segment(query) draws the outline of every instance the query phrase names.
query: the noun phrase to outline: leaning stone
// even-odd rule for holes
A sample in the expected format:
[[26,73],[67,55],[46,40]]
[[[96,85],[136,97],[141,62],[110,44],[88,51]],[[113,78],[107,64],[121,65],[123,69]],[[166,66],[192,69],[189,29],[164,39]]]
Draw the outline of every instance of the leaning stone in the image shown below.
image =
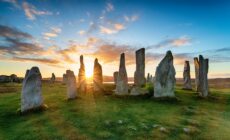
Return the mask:
[[154,91],[154,97],[175,97],[174,92],[174,88],[176,80],[175,77],[176,72],[175,71],[173,64],[173,56],[171,52],[172,51],[168,51],[166,55],[162,61],[161,61],[156,70],[155,74]]
[[34,110],[32,109],[39,108],[41,105],[42,107],[43,101],[41,88],[42,82],[41,84],[42,77],[40,71],[38,67],[32,67],[31,70],[27,71],[26,76],[23,82],[22,88],[21,101],[21,112],[25,112],[29,110]]
[[120,63],[118,75],[116,87],[115,92],[116,95],[128,95],[128,79],[126,70],[125,61],[125,55],[126,54],[122,53],[120,59]]
[[67,98],[68,100],[75,99],[77,95],[77,91],[76,78],[73,71],[69,70],[67,70],[66,73],[66,77],[67,91]]
[[190,68],[189,61],[185,61],[184,67],[183,78],[184,82],[183,85],[183,89],[190,90],[192,90],[191,79],[190,72]]

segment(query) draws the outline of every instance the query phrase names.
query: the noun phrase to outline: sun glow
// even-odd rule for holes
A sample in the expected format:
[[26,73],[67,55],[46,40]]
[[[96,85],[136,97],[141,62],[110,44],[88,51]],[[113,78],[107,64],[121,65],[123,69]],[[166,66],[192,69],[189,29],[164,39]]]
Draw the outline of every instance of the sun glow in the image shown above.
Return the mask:
[[85,64],[85,74],[87,79],[89,79],[93,77],[93,73],[94,61],[92,58],[84,58]]

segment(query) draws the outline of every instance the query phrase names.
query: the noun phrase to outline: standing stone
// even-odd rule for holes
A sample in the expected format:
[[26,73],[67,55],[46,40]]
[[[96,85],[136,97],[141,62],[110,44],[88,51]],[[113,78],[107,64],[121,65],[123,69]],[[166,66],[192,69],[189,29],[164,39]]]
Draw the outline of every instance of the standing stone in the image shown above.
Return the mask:
[[174,97],[174,88],[176,80],[175,77],[176,72],[175,71],[173,64],[173,56],[171,52],[172,51],[168,51],[166,55],[162,61],[161,61],[156,70],[155,74],[154,91],[154,97]]
[[83,55],[81,55],[80,58],[80,67],[78,75],[78,79],[79,89],[80,92],[85,92],[86,90],[86,83],[85,72],[85,68],[83,59]]
[[195,88],[198,93],[199,78],[199,61],[197,57],[194,58],[195,74]]
[[98,63],[98,59],[96,58],[94,62],[94,68],[93,79],[93,83],[94,91],[102,91],[103,89],[103,79],[102,68],[100,64]]
[[53,83],[54,83],[56,78],[54,73],[53,72],[50,80],[52,84]]
[[120,57],[120,63],[118,75],[116,87],[115,92],[115,94],[120,95],[127,95],[128,93],[128,79],[126,70],[125,61],[125,55],[123,52]]
[[136,51],[136,70],[134,74],[134,85],[140,87],[144,86],[146,81],[145,78],[145,48],[142,48]]
[[147,75],[146,82],[149,83],[151,82],[151,77],[149,72]]
[[38,67],[32,67],[31,70],[27,70],[25,78],[23,81],[22,89],[21,100],[21,112],[24,112],[33,109],[41,107],[43,103],[41,87],[42,84],[41,83],[42,77],[40,71]]
[[183,80],[184,80],[183,89],[190,90],[192,90],[191,80],[190,71],[190,66],[189,61],[185,61],[184,65]]
[[118,71],[117,71],[113,73],[114,82],[115,86],[117,83],[118,75]]
[[66,74],[63,74],[63,76],[62,83],[65,84],[67,83],[67,79]]
[[73,71],[69,70],[67,70],[66,73],[66,77],[67,91],[67,97],[68,99],[72,99],[76,98],[77,93],[76,78]]
[[[208,82],[208,75],[209,61],[208,59],[204,59],[202,55],[199,55],[199,61],[198,58],[194,58],[194,60],[196,59],[198,63],[199,68],[198,69],[198,76],[197,91],[198,92],[200,96],[205,97],[209,96],[208,95],[208,89],[209,91]],[[195,67],[196,69],[196,64]]]

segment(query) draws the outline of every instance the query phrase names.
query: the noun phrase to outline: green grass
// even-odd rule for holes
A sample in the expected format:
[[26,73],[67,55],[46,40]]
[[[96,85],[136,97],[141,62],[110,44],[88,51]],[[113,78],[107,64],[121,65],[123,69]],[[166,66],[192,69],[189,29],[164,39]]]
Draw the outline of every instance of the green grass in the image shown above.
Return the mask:
[[[46,83],[42,86],[44,102],[49,107],[46,111],[30,113],[25,115],[20,115],[16,112],[20,105],[20,98],[21,84],[16,84],[12,85],[8,84],[0,84],[0,139],[43,139],[112,139],[116,140],[127,139],[208,139],[230,139],[230,89],[211,89],[211,94],[209,98],[203,99],[198,97],[194,91],[188,91],[182,90],[178,86],[175,92],[178,100],[158,100],[147,97],[149,96],[129,97],[117,97],[113,95],[108,95],[115,86],[110,85],[106,85],[107,94],[103,95],[97,94],[94,96],[90,90],[87,94],[82,94],[77,100],[66,101],[66,86],[58,83],[53,85]],[[190,132],[186,133],[182,129],[188,128]],[[153,91],[149,85],[144,88]]]

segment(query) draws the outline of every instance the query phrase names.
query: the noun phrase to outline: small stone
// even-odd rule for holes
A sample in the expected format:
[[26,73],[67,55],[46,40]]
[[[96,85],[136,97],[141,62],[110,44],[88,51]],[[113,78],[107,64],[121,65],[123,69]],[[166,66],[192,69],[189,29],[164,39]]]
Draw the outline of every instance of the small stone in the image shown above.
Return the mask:
[[118,120],[118,124],[123,124],[123,121],[122,120]]
[[151,126],[154,128],[156,128],[160,126],[161,125],[155,124]]
[[160,127],[159,131],[160,130],[162,132],[167,132],[167,129],[163,127]]
[[189,133],[190,131],[190,129],[188,128],[183,128],[183,130],[185,133]]

